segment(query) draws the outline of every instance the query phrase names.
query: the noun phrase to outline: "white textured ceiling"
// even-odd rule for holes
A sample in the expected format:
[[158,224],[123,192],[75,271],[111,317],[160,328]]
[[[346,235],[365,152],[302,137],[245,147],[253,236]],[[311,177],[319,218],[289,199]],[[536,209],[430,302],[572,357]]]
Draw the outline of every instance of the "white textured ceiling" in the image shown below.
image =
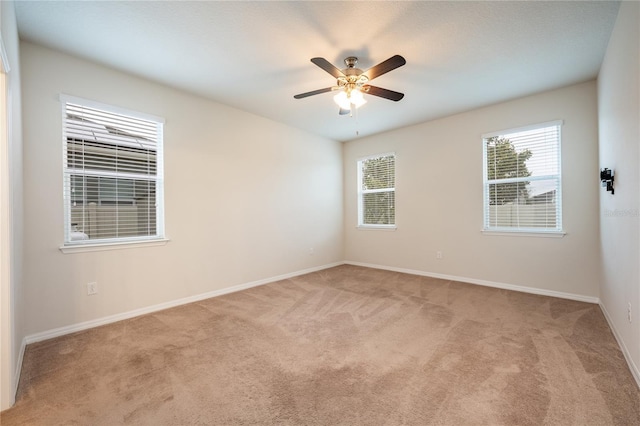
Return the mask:
[[[380,132],[444,116],[481,106],[596,78],[619,8],[619,2],[568,1],[534,2],[264,2],[108,1],[17,1],[16,10],[21,38],[178,88],[335,140],[343,141]],[[358,110],[357,117],[339,116],[330,92],[296,101],[292,95],[334,85],[335,79],[309,61],[313,57],[323,57],[342,69],[345,56],[358,56],[358,67],[364,70],[396,54],[404,55],[408,64],[374,80],[374,85],[405,93],[405,98],[397,103],[368,95],[369,102]]]

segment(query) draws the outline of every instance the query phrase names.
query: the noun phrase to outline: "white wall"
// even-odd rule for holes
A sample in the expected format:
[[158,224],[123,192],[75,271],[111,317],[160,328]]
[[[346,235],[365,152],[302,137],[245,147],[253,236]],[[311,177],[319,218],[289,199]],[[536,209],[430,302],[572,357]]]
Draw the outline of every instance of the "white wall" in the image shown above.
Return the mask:
[[[465,278],[567,293],[595,299],[598,295],[599,260],[598,249],[597,103],[595,82],[588,82],[487,107],[378,135],[349,142],[344,145],[345,207],[345,257],[349,261]],[[563,218],[566,235],[562,238],[491,236],[481,234],[483,220],[482,205],[482,133],[562,119]],[[357,230],[356,162],[359,157],[392,151],[396,152],[396,231]],[[443,251],[443,260],[435,260],[437,250]]]
[[[640,364],[640,311],[638,230],[639,157],[638,60],[638,3],[624,4],[598,82],[584,83],[341,144],[191,95],[28,43],[21,43],[24,131],[24,277],[12,277],[18,298],[16,338],[207,292],[291,272],[345,260],[539,289],[601,299],[636,365]],[[166,229],[171,242],[167,246],[64,255],[58,250],[63,237],[60,92],[165,117]],[[558,119],[564,120],[563,141],[564,238],[482,236],[482,133]],[[397,231],[356,230],[356,161],[358,157],[392,151],[397,152]],[[598,182],[598,123],[600,127],[600,166],[616,168],[616,196],[603,193]],[[18,218],[14,245],[20,246],[13,261],[21,272],[22,224]],[[86,296],[85,283],[97,280],[100,292],[97,296]],[[635,323],[626,322],[626,302],[632,300]],[[6,2],[2,2],[3,40],[5,35]],[[632,212],[625,216],[606,216],[605,211]],[[22,201],[18,199],[13,208],[22,219]],[[13,190],[21,194],[22,180],[17,176]],[[604,270],[599,267],[601,234]],[[442,260],[434,259],[437,249],[445,254]],[[17,135],[13,142],[21,149]]]
[[8,408],[13,404],[17,382],[16,372],[19,371],[20,352],[20,343],[24,334],[23,325],[19,312],[22,306],[21,290],[22,274],[23,212],[22,141],[19,44],[14,6],[13,2],[0,1],[1,32],[9,69],[5,82],[7,100],[6,122],[3,116],[1,130],[6,137],[6,146],[2,146],[0,173],[0,201],[1,205],[0,220],[0,394],[0,410]]
[[[598,79],[599,117],[599,163],[601,168],[606,167],[615,170],[615,195],[601,190],[600,195],[600,224],[603,277],[600,293],[602,303],[631,364],[637,380],[640,385],[640,276],[639,272],[640,254],[639,200],[640,190],[640,82],[640,41],[640,3],[623,1]],[[630,302],[632,311],[632,322],[628,321],[627,314]]]
[[1,361],[0,384],[0,409],[5,409],[14,403],[20,360],[20,345],[24,326],[18,313],[22,306],[22,270],[23,232],[22,133],[22,118],[19,42],[14,6],[13,2],[0,2],[0,10],[2,37],[9,69],[5,80],[7,116],[7,128],[2,130],[6,138],[7,145],[2,147],[3,164],[0,169],[2,183],[0,193],[2,208],[0,215],[1,238],[0,271],[0,321],[1,325],[0,352]]
[[[342,261],[342,164],[340,144],[281,124],[29,43],[21,43],[24,115],[25,231],[24,316],[28,335],[232,286]],[[166,233],[171,240],[166,246],[62,255],[58,248],[63,241],[61,106],[58,99],[60,93],[81,97],[165,118],[165,167]],[[87,297],[85,284],[97,280],[100,294]]]

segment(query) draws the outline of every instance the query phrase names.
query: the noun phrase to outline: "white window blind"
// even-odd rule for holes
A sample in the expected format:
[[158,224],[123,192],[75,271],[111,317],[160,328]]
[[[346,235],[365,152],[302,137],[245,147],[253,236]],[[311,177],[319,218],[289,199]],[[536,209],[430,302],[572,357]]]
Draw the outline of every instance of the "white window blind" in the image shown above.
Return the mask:
[[358,162],[358,206],[359,226],[381,227],[395,227],[395,154],[385,154],[361,159]]
[[63,98],[63,154],[64,168],[63,179],[65,215],[65,245],[92,244],[147,240],[164,238],[163,209],[162,120],[135,113],[122,113],[117,109],[75,99]]
[[483,135],[484,173],[484,230],[491,231],[547,232],[562,232],[561,161],[561,120],[513,130]]

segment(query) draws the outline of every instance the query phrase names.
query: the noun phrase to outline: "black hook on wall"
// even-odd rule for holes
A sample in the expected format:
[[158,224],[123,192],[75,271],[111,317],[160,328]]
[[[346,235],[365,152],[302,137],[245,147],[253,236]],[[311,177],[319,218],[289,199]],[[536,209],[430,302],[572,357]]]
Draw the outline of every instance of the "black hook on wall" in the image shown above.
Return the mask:
[[613,196],[614,192],[614,171],[607,168],[605,168],[600,170],[600,179],[602,183],[602,187],[606,187],[606,190],[611,192]]

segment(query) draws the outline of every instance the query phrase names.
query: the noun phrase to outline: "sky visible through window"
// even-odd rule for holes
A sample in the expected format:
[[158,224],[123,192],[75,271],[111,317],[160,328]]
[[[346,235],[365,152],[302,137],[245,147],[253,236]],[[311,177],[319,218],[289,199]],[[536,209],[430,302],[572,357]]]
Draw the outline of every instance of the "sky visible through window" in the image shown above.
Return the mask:
[[[525,164],[532,177],[545,176],[558,174],[558,150],[559,146],[554,142],[559,131],[559,127],[555,125],[547,127],[506,134],[503,136],[511,141],[517,152],[529,149],[532,154]],[[529,183],[528,187],[530,196],[536,196],[551,191],[555,189],[555,183],[547,180],[534,181],[534,180]]]

